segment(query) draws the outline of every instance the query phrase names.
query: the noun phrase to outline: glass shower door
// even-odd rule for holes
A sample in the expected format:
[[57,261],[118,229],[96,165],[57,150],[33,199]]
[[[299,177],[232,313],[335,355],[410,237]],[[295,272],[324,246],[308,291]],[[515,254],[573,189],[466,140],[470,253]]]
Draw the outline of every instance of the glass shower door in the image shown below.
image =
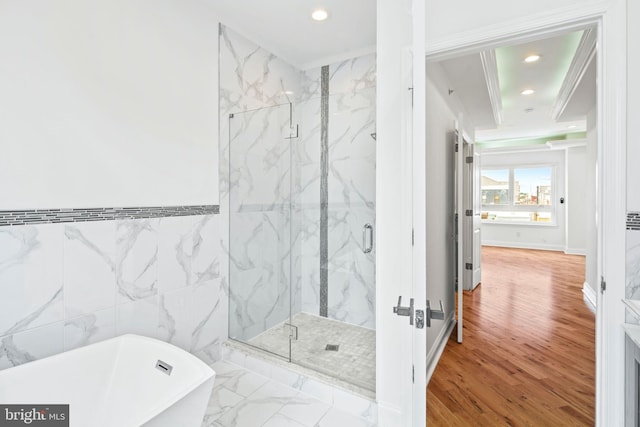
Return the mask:
[[231,114],[229,118],[229,167],[230,175],[229,190],[229,290],[230,296],[229,319],[229,337],[289,359],[289,336],[285,326],[290,320],[291,271],[291,104],[280,105]]
[[291,343],[291,361],[346,383],[357,386],[362,393],[375,393],[375,165],[376,151],[375,128],[375,87],[306,100],[296,104],[296,122],[300,122],[300,135],[294,146],[294,216],[292,308],[292,322],[296,329],[298,339]]

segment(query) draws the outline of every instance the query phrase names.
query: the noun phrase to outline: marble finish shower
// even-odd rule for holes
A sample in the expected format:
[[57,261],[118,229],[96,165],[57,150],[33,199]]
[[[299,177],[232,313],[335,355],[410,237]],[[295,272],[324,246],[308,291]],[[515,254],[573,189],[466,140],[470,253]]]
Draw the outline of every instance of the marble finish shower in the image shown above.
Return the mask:
[[[326,373],[339,361],[344,375],[336,373],[343,380],[369,390],[375,390],[375,178],[375,95],[375,58],[373,54],[305,71],[299,70],[227,28],[221,27],[220,73],[222,157],[227,165],[222,182],[228,185],[221,199],[221,213],[228,216],[229,337],[278,355],[292,362]],[[334,344],[339,350],[328,351]]]

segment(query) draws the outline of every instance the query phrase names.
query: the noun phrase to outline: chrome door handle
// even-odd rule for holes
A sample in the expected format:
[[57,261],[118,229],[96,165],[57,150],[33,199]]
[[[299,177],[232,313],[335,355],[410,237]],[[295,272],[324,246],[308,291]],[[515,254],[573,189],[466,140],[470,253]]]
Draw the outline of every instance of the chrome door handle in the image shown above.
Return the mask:
[[439,310],[431,308],[429,299],[426,302],[426,321],[427,327],[431,327],[431,319],[444,320],[445,313],[441,299],[439,302]]
[[[371,252],[373,248],[373,226],[368,223],[363,226],[362,239],[363,254],[364,253],[366,254]],[[367,230],[369,233],[369,243],[367,246]]]
[[402,298],[403,297],[399,296],[397,306],[393,306],[393,313],[399,316],[408,316],[409,318],[410,325],[414,325],[414,299],[410,297],[410,303],[408,307],[403,307],[401,304]]

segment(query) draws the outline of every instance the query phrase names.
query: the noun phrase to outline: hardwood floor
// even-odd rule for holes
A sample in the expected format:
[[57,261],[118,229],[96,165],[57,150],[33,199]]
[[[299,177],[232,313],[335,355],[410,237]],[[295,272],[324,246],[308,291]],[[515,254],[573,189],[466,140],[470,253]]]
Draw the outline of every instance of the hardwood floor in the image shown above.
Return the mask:
[[482,283],[473,291],[464,293],[463,344],[458,344],[452,335],[428,386],[427,426],[594,426],[595,420],[595,316],[584,304],[581,291],[584,279],[584,257],[567,255],[559,252],[483,247]]

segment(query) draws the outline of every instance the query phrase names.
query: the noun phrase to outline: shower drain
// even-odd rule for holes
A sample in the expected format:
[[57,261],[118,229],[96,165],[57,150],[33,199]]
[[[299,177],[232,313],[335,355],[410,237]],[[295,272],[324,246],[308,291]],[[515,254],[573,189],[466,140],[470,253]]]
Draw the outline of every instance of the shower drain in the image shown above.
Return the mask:
[[331,344],[327,344],[325,350],[328,351],[338,351],[339,349],[339,345]]

